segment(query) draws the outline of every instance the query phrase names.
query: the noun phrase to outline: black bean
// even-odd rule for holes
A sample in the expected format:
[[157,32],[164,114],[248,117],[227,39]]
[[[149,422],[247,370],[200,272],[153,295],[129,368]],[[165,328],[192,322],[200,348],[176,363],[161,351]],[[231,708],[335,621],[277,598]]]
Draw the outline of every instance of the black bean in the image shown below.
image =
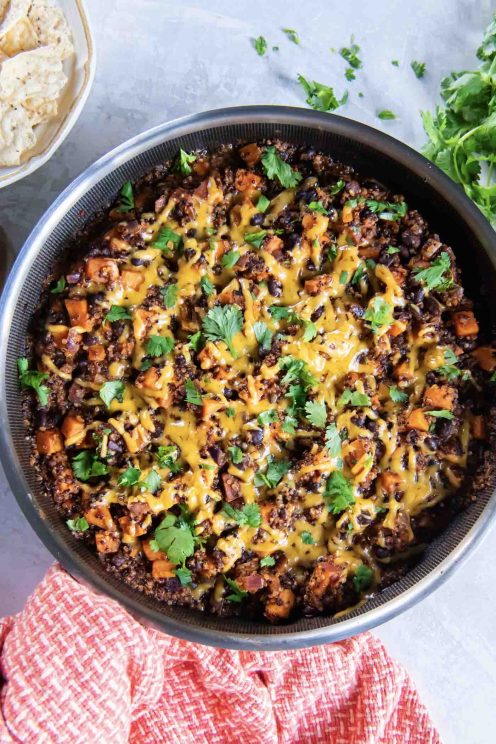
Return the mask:
[[239,396],[236,390],[228,388],[227,387],[224,391],[224,396],[229,400],[237,400]]
[[263,441],[263,430],[259,429],[256,429],[249,432],[251,439],[252,443],[256,446],[260,445]]
[[299,190],[296,194],[296,198],[303,201],[307,203],[317,200],[317,191],[313,188],[308,189],[303,189]]
[[321,305],[312,313],[311,317],[311,321],[315,322],[317,320],[321,317],[324,312],[324,307],[325,306]]
[[265,215],[262,213],[256,213],[256,214],[252,216],[250,220],[250,224],[253,226],[260,226],[264,223]]
[[291,250],[298,246],[301,241],[301,237],[298,233],[294,232],[287,236],[285,245],[288,250]]
[[409,260],[410,256],[410,251],[408,247],[404,245],[400,245],[400,256],[405,260]]
[[135,266],[148,266],[150,262],[148,259],[138,257],[134,257],[131,259],[131,263]]
[[414,252],[418,250],[421,242],[421,237],[413,232],[407,228],[408,229],[403,230],[400,236],[401,242],[410,249]]
[[432,450],[436,450],[439,446],[439,442],[436,437],[432,436],[427,436],[424,441],[427,447]]
[[270,294],[274,297],[280,297],[282,294],[282,286],[281,282],[277,281],[271,276],[268,281],[268,289]]
[[186,233],[186,236],[190,238],[194,238],[195,237],[197,233],[197,229],[195,228],[189,228]]

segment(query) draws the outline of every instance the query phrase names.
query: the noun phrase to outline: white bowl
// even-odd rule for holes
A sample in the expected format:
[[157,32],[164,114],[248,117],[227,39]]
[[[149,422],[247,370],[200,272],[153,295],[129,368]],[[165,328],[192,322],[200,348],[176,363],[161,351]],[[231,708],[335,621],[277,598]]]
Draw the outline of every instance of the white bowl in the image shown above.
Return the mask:
[[94,76],[96,59],[93,38],[83,0],[57,0],[57,4],[62,8],[72,32],[74,51],[73,56],[64,62],[64,68],[68,77],[68,81],[59,103],[59,112],[56,118],[36,127],[37,142],[29,152],[25,161],[16,166],[0,167],[0,188],[7,186],[32,173],[49,160],[70,132],[79,116],[90,91]]

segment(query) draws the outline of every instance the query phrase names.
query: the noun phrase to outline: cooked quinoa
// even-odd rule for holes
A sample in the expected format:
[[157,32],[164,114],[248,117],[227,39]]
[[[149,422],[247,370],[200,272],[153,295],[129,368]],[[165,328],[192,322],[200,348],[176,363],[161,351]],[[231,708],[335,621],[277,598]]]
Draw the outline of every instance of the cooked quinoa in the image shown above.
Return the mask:
[[356,605],[404,573],[416,561],[433,535],[470,499],[473,475],[488,450],[488,405],[496,356],[488,341],[483,343],[471,301],[465,297],[454,253],[404,198],[317,151],[272,140],[206,152],[181,153],[134,184],[125,183],[115,204],[79,244],[79,249],[50,280],[33,323],[30,359],[19,360],[20,380],[27,392],[34,465],[73,535],[97,552],[103,564],[129,584],[167,604],[188,605],[217,614],[287,621],[302,615],[333,614]]

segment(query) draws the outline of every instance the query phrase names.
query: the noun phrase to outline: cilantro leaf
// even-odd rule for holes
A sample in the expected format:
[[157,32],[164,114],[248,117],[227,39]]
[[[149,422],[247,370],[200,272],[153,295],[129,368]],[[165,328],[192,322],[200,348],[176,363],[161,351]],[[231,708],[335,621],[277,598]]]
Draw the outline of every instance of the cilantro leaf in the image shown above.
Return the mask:
[[243,459],[243,452],[240,447],[236,446],[229,446],[228,450],[231,460],[235,464],[240,464]]
[[303,531],[300,533],[300,537],[303,543],[309,545],[314,545],[315,541],[311,533],[307,531]]
[[256,487],[266,486],[270,488],[277,486],[284,476],[291,468],[291,463],[286,460],[274,460],[271,456],[268,460],[268,466],[265,473],[257,472],[255,476],[254,483]]
[[390,110],[385,109],[377,112],[377,117],[382,120],[393,120],[397,118],[396,114]]
[[98,459],[96,452],[91,450],[83,450],[72,459],[72,467],[74,475],[77,479],[84,482],[93,477],[97,477],[108,473],[108,469],[107,464]]
[[273,333],[263,321],[258,321],[253,324],[253,329],[255,337],[261,349],[267,351],[271,348],[272,341],[273,337]]
[[161,288],[161,293],[163,297],[165,306],[168,310],[174,307],[177,301],[178,288],[177,284],[170,284],[165,287]]
[[367,311],[364,315],[364,319],[374,334],[378,333],[384,326],[390,326],[393,320],[392,309],[391,305],[388,303],[380,296],[375,296],[369,304]]
[[208,297],[215,293],[215,287],[211,281],[205,276],[203,276],[200,281],[200,286],[203,293]]
[[389,389],[389,394],[392,401],[396,403],[400,403],[404,402],[408,400],[408,395],[400,390],[397,386],[391,386]]
[[324,497],[330,512],[337,515],[355,503],[352,482],[346,478],[341,471],[333,471],[327,480],[324,493]]
[[270,314],[274,320],[287,320],[291,324],[296,323],[300,323],[300,318],[294,312],[291,308],[285,306],[279,305],[273,305],[268,308]]
[[70,530],[76,532],[83,532],[89,530],[89,523],[85,517],[78,517],[76,518],[67,520],[66,523]]
[[454,415],[451,411],[443,409],[439,410],[435,410],[427,411],[426,413],[430,416],[432,416],[436,418],[441,418],[450,420],[454,419]]
[[119,198],[119,205],[116,211],[125,213],[133,210],[135,205],[134,204],[134,199],[132,183],[130,181],[126,181],[121,188]]
[[362,592],[369,587],[372,581],[373,575],[373,570],[369,567],[362,563],[358,567],[353,578],[353,583],[355,588],[358,593]]
[[109,409],[111,403],[115,398],[118,402],[122,402],[125,390],[125,384],[119,380],[110,380],[102,385],[99,391],[99,396]]
[[63,292],[66,287],[66,280],[65,276],[61,276],[54,284],[50,290],[50,293],[55,294],[57,294]]
[[338,400],[338,405],[342,406],[349,405],[353,407],[370,406],[371,404],[371,400],[369,396],[363,393],[362,393],[348,389],[345,389]]
[[221,340],[226,344],[233,358],[237,358],[237,354],[232,344],[234,336],[241,331],[243,324],[243,315],[240,309],[237,305],[227,305],[221,306],[217,305],[210,310],[203,320],[203,332],[207,339],[212,341]]
[[350,82],[356,79],[356,74],[353,68],[347,68],[345,71],[345,78]]
[[244,238],[245,242],[249,243],[258,249],[260,249],[262,244],[267,236],[267,230],[262,229],[258,231],[247,233],[245,233]]
[[274,146],[271,146],[266,148],[261,160],[264,171],[267,177],[272,180],[277,178],[283,188],[293,188],[302,180],[302,176],[299,172],[294,170],[289,164],[282,159]]
[[168,514],[157,527],[155,531],[154,536],[158,549],[166,553],[168,560],[176,564],[181,564],[194,553],[195,545],[195,539],[190,525],[183,519],[174,517],[172,514]]
[[462,375],[462,371],[455,366],[458,362],[458,358],[451,348],[445,349],[444,356],[445,364],[437,368],[437,372],[449,380],[453,380]]
[[231,505],[226,502],[223,506],[223,511],[228,517],[236,522],[241,526],[248,526],[254,528],[258,528],[261,523],[261,513],[258,504],[253,503],[249,504],[245,504],[241,510],[233,508]]
[[400,249],[394,246],[390,245],[386,250],[386,252],[388,255],[392,255],[400,252]]
[[177,159],[176,166],[177,170],[184,175],[190,175],[192,171],[190,164],[197,160],[197,156],[193,153],[189,153],[180,148]]
[[192,575],[190,570],[184,566],[183,566],[176,569],[175,572],[176,577],[179,579],[181,586],[186,586],[192,583]]
[[258,212],[265,213],[270,205],[270,201],[266,196],[262,194],[259,199],[256,206]]
[[227,407],[225,411],[226,415],[230,418],[234,418],[236,413],[235,409],[231,407]]
[[112,305],[110,309],[105,316],[105,320],[111,323],[115,322],[119,320],[124,320],[131,319],[131,316],[126,308],[116,305]]
[[354,38],[352,35],[350,42],[350,47],[344,47],[339,50],[339,53],[344,60],[354,69],[358,69],[362,67],[362,61],[359,59],[358,54],[360,51],[360,47],[354,42]]
[[39,372],[34,370],[29,370],[29,364],[27,358],[23,357],[17,359],[18,375],[22,389],[31,388],[35,391],[39,401],[42,406],[48,405],[49,389],[41,383],[48,378],[48,374]]
[[417,78],[419,79],[424,77],[426,69],[426,64],[422,62],[420,62],[413,60],[410,65]]
[[239,586],[235,581],[230,579],[226,576],[223,576],[226,583],[232,591],[232,594],[227,595],[226,599],[232,602],[241,603],[243,599],[247,596],[248,592],[242,590]]
[[308,320],[303,320],[304,327],[303,340],[309,342],[315,338],[317,334],[317,328],[313,322]]
[[161,226],[154,240],[150,244],[151,247],[159,249],[167,253],[173,250],[179,250],[182,245],[182,236],[166,226]]
[[322,428],[325,426],[327,414],[325,402],[312,401],[308,401],[305,405],[305,409],[306,417],[315,427]]
[[151,469],[145,478],[145,479],[140,482],[140,488],[153,494],[160,489],[162,483],[161,478],[155,469]]
[[312,201],[308,204],[308,208],[311,210],[324,215],[327,215],[328,213],[327,209],[323,206],[322,201]]
[[192,380],[188,379],[185,383],[186,397],[186,402],[194,405],[201,406],[203,400],[202,395],[195,385]]
[[199,331],[194,334],[192,334],[188,337],[189,343],[189,344],[193,349],[194,351],[198,351],[200,347],[201,343],[201,332]]
[[266,39],[262,36],[260,36],[251,40],[254,48],[259,56],[265,56],[267,49],[267,44]]
[[282,28],[283,31],[292,42],[296,44],[300,44],[300,40],[298,35],[296,31],[294,29],[286,28]]
[[414,274],[417,280],[421,282],[428,290],[436,289],[439,291],[443,291],[452,285],[452,279],[445,277],[446,273],[451,267],[451,262],[449,256],[446,252],[442,252],[438,258],[434,260],[428,268],[420,269],[414,269]]
[[284,384],[296,381],[300,382],[305,388],[309,388],[315,386],[318,382],[317,378],[311,374],[305,361],[296,358],[292,356],[287,356],[279,358],[279,368],[285,373],[281,381]]
[[161,468],[168,468],[173,473],[179,472],[181,468],[177,461],[178,455],[178,448],[174,445],[162,445],[158,447],[155,457],[158,463]]
[[145,349],[147,355],[154,357],[159,357],[170,353],[174,348],[175,343],[173,337],[168,337],[153,335],[148,340]]
[[334,111],[346,102],[348,98],[347,90],[340,99],[337,98],[332,87],[313,81],[307,81],[300,73],[297,78],[307,95],[306,101],[309,106],[315,110],[326,112]]
[[391,221],[397,220],[405,216],[407,212],[407,204],[404,202],[386,202],[369,199],[365,199],[364,203],[371,212],[379,214],[379,217],[384,220]]
[[221,261],[222,266],[227,269],[231,269],[238,261],[240,257],[240,252],[233,250],[227,252],[222,256]]
[[141,469],[134,467],[128,467],[119,477],[117,483],[122,486],[131,487],[137,484],[141,476]]
[[340,179],[331,187],[330,192],[331,195],[337,195],[345,186],[345,181],[341,179]]
[[269,410],[263,411],[259,414],[257,418],[258,422],[263,426],[267,426],[276,421],[278,417],[277,411],[274,408]]
[[264,556],[260,561],[260,566],[263,567],[269,567],[274,566],[276,562],[274,558],[271,556]]
[[325,434],[325,447],[327,451],[331,457],[339,457],[341,454],[341,446],[342,444],[340,435],[338,430],[336,424],[331,424],[326,427]]

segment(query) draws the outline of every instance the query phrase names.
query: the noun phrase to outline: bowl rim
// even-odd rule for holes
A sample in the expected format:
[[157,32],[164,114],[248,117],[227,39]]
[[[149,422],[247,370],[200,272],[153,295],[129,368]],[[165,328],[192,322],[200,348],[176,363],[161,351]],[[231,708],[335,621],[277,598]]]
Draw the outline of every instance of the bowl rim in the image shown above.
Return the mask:
[[66,139],[76,123],[88,98],[94,79],[96,68],[96,53],[95,44],[88,13],[85,4],[86,0],[70,0],[76,8],[80,18],[87,49],[87,58],[83,66],[84,77],[79,91],[72,101],[65,115],[58,124],[57,130],[43,151],[34,154],[26,161],[16,166],[0,167],[0,190],[32,174],[49,160]]
[[[496,273],[496,233],[479,210],[468,198],[460,187],[429,161],[413,149],[379,130],[347,118],[302,108],[270,105],[251,105],[217,109],[187,116],[161,124],[133,137],[98,159],[69,184],[40,218],[29,235],[10,271],[0,301],[0,316],[3,320],[5,331],[0,338],[0,385],[5,386],[5,366],[8,337],[6,330],[30,265],[41,250],[46,236],[50,234],[61,217],[100,179],[128,160],[164,141],[209,128],[244,123],[292,124],[331,131],[335,135],[354,139],[387,155],[445,194],[446,198],[483,245],[488,258]],[[264,635],[244,632],[231,633],[182,622],[142,604],[138,595],[135,599],[122,593],[109,582],[79,565],[75,552],[54,533],[46,525],[10,454],[12,448],[5,395],[0,395],[0,457],[8,482],[21,509],[40,539],[66,570],[83,584],[119,602],[136,618],[145,620],[148,625],[183,639],[208,645],[241,650],[276,650],[293,649],[341,640],[379,625],[408,609],[443,584],[486,534],[496,511],[496,490],[492,495],[477,520],[447,556],[416,583],[397,596],[364,614],[316,629]]]

